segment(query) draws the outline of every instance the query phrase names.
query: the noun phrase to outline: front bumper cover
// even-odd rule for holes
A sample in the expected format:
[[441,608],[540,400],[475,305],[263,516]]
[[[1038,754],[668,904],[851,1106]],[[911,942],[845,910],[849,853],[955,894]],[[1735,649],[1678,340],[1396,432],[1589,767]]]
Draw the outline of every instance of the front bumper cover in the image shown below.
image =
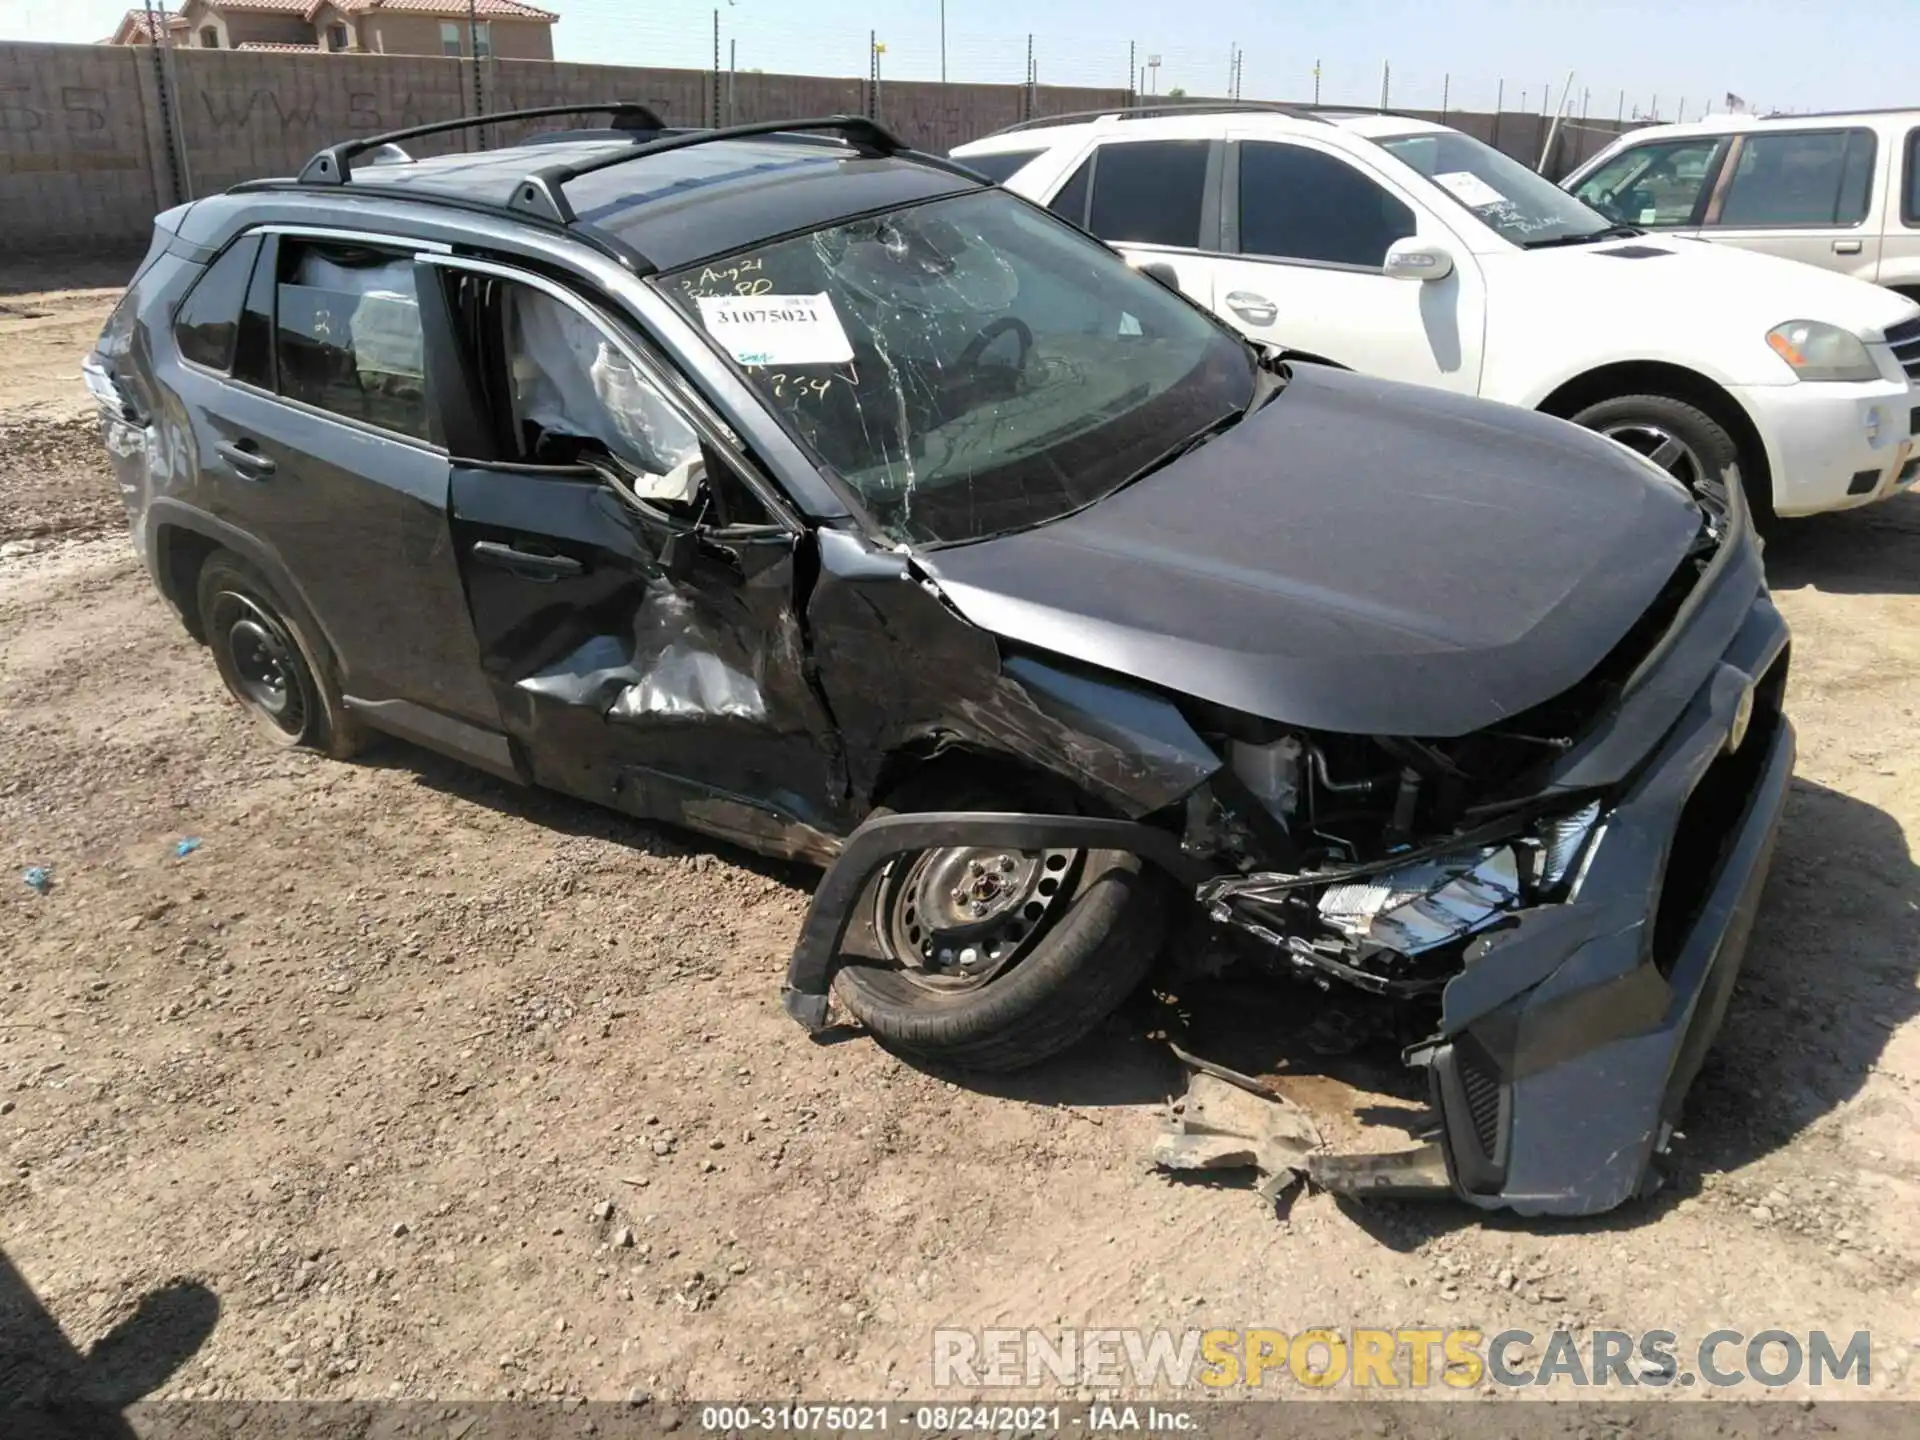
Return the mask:
[[[1308,1172],[1332,1190],[1427,1194],[1444,1186],[1474,1206],[1532,1214],[1593,1214],[1613,1208],[1639,1192],[1720,1023],[1747,944],[1792,775],[1795,737],[1782,709],[1788,632],[1764,592],[1754,595],[1723,652],[1590,841],[1574,891],[1566,902],[1516,912],[1502,929],[1479,937],[1444,992],[1437,1036],[1407,1057],[1427,1067],[1442,1134],[1437,1146],[1398,1157],[1333,1157]],[[831,980],[861,893],[889,859],[934,845],[1130,849],[1190,889],[1213,877],[1216,866],[1187,852],[1174,834],[1139,822],[1053,815],[949,812],[885,816],[856,830],[816,891],[789,967],[783,1005],[811,1033],[825,1028]]]

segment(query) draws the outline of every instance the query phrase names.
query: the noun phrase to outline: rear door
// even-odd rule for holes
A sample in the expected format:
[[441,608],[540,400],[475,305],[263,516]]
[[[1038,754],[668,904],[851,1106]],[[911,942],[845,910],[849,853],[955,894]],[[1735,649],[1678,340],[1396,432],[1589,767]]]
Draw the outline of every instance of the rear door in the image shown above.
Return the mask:
[[1905,288],[1908,293],[1920,293],[1920,126],[1910,127],[1897,134],[1899,152],[1888,167],[1890,174],[1886,192],[1881,261],[1877,277],[1881,284]]
[[1818,266],[1871,281],[1878,277],[1884,197],[1874,184],[1878,139],[1870,127],[1828,127],[1815,129],[1759,129],[1736,136],[1703,214],[1699,234],[1707,238]]
[[[1224,249],[1233,253],[1216,269],[1217,311],[1248,334],[1365,373],[1473,394],[1481,382],[1486,296],[1478,261],[1432,212],[1345,152],[1293,138],[1275,140],[1235,136],[1226,159]],[[1454,258],[1453,272],[1439,281],[1418,282],[1388,277],[1383,270],[1386,252],[1395,240],[1417,237],[1445,245]]]
[[1205,307],[1215,308],[1220,226],[1219,201],[1223,145],[1207,139],[1166,139],[1162,140],[1110,140],[1097,145],[1066,178],[1048,202],[1051,209],[1119,250],[1134,264],[1164,266],[1172,272],[1180,290]]
[[446,409],[452,451],[451,526],[487,684],[541,782],[771,852],[822,858],[821,835],[839,832],[845,789],[836,734],[815,691],[796,599],[796,558],[805,534],[765,477],[665,360],[607,311],[559,282],[494,262],[436,257],[437,297],[450,314],[450,363],[463,371]]
[[[416,246],[381,237],[288,229],[243,235],[222,254],[183,301],[175,330],[181,361],[176,385],[190,419],[197,498],[205,510],[259,542],[275,563],[274,583],[292,585],[326,637],[343,691],[358,701],[408,701],[491,727],[498,721],[491,694],[480,676],[446,520],[450,466],[434,425],[413,274]],[[217,300],[245,269],[244,308],[230,336],[216,324]]]

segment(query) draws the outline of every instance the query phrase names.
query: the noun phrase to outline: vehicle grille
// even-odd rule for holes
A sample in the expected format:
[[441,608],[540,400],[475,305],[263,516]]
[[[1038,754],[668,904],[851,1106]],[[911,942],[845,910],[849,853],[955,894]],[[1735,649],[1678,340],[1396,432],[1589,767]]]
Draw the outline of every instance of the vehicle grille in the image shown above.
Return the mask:
[[1458,1070],[1474,1131],[1483,1154],[1492,1160],[1498,1153],[1501,1083],[1498,1070],[1476,1045],[1456,1045]]
[[1771,739],[1781,721],[1788,662],[1785,652],[1756,686],[1752,716],[1744,742],[1730,755],[1723,751],[1706,770],[1683,808],[1672,840],[1654,924],[1653,960],[1661,976],[1670,976],[1680,953],[1718,879],[1768,757]]
[[1920,380],[1920,317],[1891,327],[1886,331],[1886,338],[1903,370],[1910,379]]

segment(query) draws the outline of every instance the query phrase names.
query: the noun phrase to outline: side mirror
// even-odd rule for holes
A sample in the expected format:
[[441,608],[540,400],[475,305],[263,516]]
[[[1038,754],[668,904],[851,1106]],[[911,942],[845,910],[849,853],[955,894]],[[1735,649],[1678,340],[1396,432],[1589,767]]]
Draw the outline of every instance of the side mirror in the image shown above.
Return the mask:
[[1454,271],[1454,261],[1449,251],[1437,243],[1410,238],[1393,241],[1387,250],[1383,267],[1384,273],[1391,278],[1424,282],[1441,280]]

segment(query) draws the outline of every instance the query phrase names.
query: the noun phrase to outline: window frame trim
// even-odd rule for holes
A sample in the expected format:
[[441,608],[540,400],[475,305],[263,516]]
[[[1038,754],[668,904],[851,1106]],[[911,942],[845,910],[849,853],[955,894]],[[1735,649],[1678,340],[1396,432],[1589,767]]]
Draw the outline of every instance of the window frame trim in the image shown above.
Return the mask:
[[[1724,193],[1715,193],[1708,208],[1696,211],[1697,218],[1693,227],[1704,233],[1753,231],[1767,233],[1802,231],[1837,233],[1863,231],[1874,214],[1873,181],[1877,174],[1880,135],[1872,126],[1828,126],[1823,127],[1743,131],[1735,133],[1721,160],[1719,176],[1726,179]],[[1843,176],[1853,136],[1864,135],[1869,139],[1868,179],[1865,210],[1858,221],[1801,221],[1728,224],[1716,218],[1731,194],[1739,161],[1751,139],[1809,135],[1838,135],[1849,137],[1840,152]]]
[[[646,380],[681,409],[691,428],[731,466],[774,518],[774,525],[797,536],[809,533],[796,508],[775,481],[748,455],[730,427],[693,384],[673,366],[633,341],[604,311],[560,281],[489,257],[452,253],[450,248],[417,259],[433,269],[485,275],[538,290],[570,309],[601,333]],[[530,465],[495,458],[449,457],[462,465],[470,463],[497,470],[577,474],[574,468]],[[766,525],[728,527],[733,530],[766,531]],[[675,518],[653,510],[648,511],[673,524]],[[714,527],[715,535],[730,533]]]

